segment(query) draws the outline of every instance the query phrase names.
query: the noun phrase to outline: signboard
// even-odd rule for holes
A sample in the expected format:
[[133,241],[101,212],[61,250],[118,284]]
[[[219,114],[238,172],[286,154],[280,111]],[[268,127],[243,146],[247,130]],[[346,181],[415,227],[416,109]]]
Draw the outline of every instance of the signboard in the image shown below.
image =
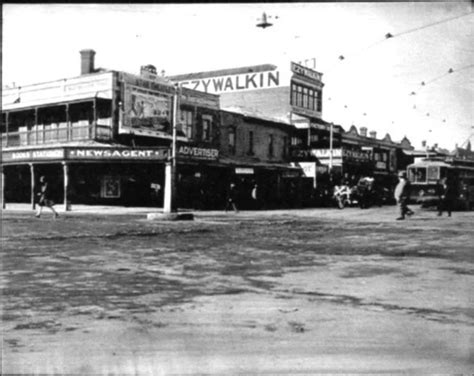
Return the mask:
[[316,162],[298,162],[297,164],[302,170],[304,176],[316,179]]
[[387,169],[387,165],[386,162],[381,161],[377,161],[375,165],[375,168],[378,169],[385,170]]
[[241,91],[251,90],[272,88],[280,86],[280,73],[277,69],[276,70],[268,71],[252,73],[237,74],[231,75],[212,77],[178,82],[183,87],[208,93],[223,93]]
[[[311,149],[311,154],[319,159],[321,159],[330,158],[331,150],[332,149]],[[342,149],[333,149],[332,152],[332,157],[335,158],[340,158],[342,155]]]
[[75,160],[80,159],[97,160],[95,159],[121,160],[125,159],[132,160],[166,160],[168,157],[168,148],[152,149],[107,148],[75,148],[73,149],[67,149],[66,158]]
[[140,131],[147,131],[147,135],[158,137],[168,136],[171,134],[172,98],[170,94],[137,87],[126,84],[124,92],[124,114],[120,126],[119,133],[140,133]]
[[64,149],[60,148],[55,149],[35,150],[17,151],[2,152],[2,162],[9,162],[34,161],[43,160],[64,159]]
[[206,148],[187,146],[178,146],[177,153],[178,157],[189,157],[193,159],[217,160],[219,155],[219,150],[217,149]]
[[302,171],[304,176],[313,179],[313,187],[316,188],[316,183],[317,169],[316,162],[300,162],[296,164],[302,169]]
[[254,174],[254,170],[253,168],[249,168],[237,167],[235,169],[235,173],[238,174],[246,174],[251,175],[249,174]]
[[121,195],[121,190],[120,179],[119,177],[111,176],[104,176],[101,181],[101,197],[106,198],[119,198]]
[[318,72],[303,66],[294,62],[291,62],[291,70],[292,72],[301,76],[307,77],[317,81],[321,81],[322,79],[322,74]]
[[20,87],[6,88],[2,90],[2,109],[7,110],[11,108],[18,108],[43,104],[55,103],[63,101],[97,97],[110,99],[112,98],[113,78],[113,73],[107,72],[53,81]]

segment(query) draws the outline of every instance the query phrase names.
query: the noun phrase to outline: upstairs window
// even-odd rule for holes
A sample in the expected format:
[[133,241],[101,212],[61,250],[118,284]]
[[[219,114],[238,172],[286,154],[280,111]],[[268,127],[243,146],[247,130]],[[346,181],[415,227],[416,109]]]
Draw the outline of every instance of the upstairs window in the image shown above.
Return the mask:
[[273,134],[270,134],[269,138],[268,153],[269,157],[273,157],[274,155],[274,138]]
[[230,127],[229,130],[228,135],[228,139],[229,153],[231,154],[235,154],[236,148],[236,131],[235,127]]
[[202,140],[205,141],[211,141],[212,129],[212,116],[208,115],[203,115],[202,118]]
[[193,137],[193,112],[188,110],[183,110],[185,111],[181,111],[181,117],[182,131],[184,136],[190,139]]
[[249,142],[248,147],[248,153],[249,155],[253,155],[254,153],[254,136],[253,131],[249,131],[249,135],[248,142]]

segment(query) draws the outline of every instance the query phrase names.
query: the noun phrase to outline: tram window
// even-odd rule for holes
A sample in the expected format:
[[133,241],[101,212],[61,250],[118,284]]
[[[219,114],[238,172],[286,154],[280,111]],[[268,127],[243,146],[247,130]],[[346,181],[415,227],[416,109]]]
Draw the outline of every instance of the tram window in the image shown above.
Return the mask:
[[428,181],[437,181],[440,179],[439,172],[439,167],[435,166],[429,166],[427,170],[427,175]]
[[426,182],[426,168],[412,168],[410,169],[409,170],[409,180],[413,182],[420,183]]

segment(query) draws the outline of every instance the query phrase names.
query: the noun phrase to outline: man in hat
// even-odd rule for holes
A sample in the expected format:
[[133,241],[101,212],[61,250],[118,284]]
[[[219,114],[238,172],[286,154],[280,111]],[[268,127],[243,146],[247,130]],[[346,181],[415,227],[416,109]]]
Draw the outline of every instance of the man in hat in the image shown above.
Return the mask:
[[400,216],[395,220],[404,220],[406,215],[410,216],[415,213],[409,208],[408,209],[407,203],[409,198],[410,190],[410,183],[407,178],[406,171],[401,171],[398,175],[399,179],[399,183],[397,185],[395,189],[394,196],[397,203],[399,207],[400,212]]

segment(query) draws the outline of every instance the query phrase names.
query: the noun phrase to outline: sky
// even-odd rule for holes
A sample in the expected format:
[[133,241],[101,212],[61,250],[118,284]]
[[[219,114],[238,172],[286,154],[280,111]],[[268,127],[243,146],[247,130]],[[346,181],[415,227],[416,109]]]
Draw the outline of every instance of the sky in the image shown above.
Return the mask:
[[[290,61],[315,60],[315,69],[323,74],[323,119],[341,125],[346,131],[353,125],[377,131],[377,139],[389,133],[393,141],[400,141],[405,135],[418,150],[422,141],[451,150],[457,145],[464,146],[468,139],[474,142],[473,101],[474,49],[472,45],[474,18],[471,2],[412,2],[367,3],[339,2],[270,3],[104,4],[3,4],[2,57],[2,85],[24,85],[80,75],[80,50],[90,48],[96,50],[96,66],[138,74],[141,65],[151,64],[171,75],[270,63],[286,69]],[[273,26],[263,29],[255,26],[263,11],[267,13]],[[388,32],[394,37],[386,38]]]

